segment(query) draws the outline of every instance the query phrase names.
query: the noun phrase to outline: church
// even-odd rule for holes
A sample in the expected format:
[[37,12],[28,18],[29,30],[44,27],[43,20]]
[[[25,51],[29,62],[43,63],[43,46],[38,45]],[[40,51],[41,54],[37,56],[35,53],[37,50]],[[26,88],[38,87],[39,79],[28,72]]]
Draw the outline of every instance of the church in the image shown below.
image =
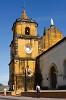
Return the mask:
[[44,32],[44,36],[42,36],[43,40],[43,42],[41,39],[43,50],[42,48],[43,52],[44,53],[42,53],[36,57],[36,61],[35,72],[35,87],[38,83],[41,87],[41,89],[51,89],[49,90],[53,89],[51,90],[60,89],[66,89],[66,37],[63,37],[62,33],[56,28],[52,21],[51,20],[51,24],[49,29],[47,31],[45,28]]
[[54,45],[38,56],[37,56],[36,60],[35,75],[35,85],[38,84],[41,86],[41,89],[66,89],[66,37],[65,37],[62,39]]
[[43,36],[39,36],[37,31],[38,25],[38,23],[34,20],[33,19],[28,17],[25,10],[24,9],[20,18],[16,19],[12,26],[13,38],[10,44],[10,55],[9,72],[9,86],[10,90],[15,90],[15,91],[20,89],[23,90],[32,90],[36,88],[34,87],[38,84],[40,85],[42,89],[57,89],[62,86],[65,86],[65,82],[66,70],[65,66],[66,64],[66,55],[65,50],[66,46],[65,41],[66,43],[66,38],[63,38],[63,36],[62,32],[57,29],[54,24],[53,20],[51,18],[51,23],[49,29],[44,28]]

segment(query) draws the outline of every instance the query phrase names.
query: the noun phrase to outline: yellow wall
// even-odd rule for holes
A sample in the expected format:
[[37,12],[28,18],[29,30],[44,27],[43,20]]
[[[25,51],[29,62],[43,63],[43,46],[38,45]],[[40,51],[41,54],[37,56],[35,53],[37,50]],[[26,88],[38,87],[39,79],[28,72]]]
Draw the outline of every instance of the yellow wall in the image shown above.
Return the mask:
[[37,31],[36,24],[30,23],[23,23],[25,22],[21,23],[18,22],[18,24],[17,22],[14,28],[15,29],[15,33],[25,35],[25,28],[28,27],[30,28],[30,35],[35,36],[37,35]]
[[63,38],[62,32],[60,32],[54,25],[52,26],[47,30],[46,31],[45,35],[41,38],[41,53],[45,51],[55,44]]
[[32,50],[31,57],[34,58],[38,55],[38,41],[33,39],[31,40],[19,39],[18,42],[18,56],[21,57],[27,57],[27,52],[26,54],[25,48],[26,44],[30,44],[32,46]]

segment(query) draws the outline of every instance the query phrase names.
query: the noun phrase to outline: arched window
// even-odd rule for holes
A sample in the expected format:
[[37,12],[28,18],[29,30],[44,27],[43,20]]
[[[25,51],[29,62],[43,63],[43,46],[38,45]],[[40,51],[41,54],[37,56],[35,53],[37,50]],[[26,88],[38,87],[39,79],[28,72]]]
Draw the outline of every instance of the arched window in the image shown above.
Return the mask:
[[30,33],[30,29],[31,28],[27,27],[25,29],[25,35],[29,35]]

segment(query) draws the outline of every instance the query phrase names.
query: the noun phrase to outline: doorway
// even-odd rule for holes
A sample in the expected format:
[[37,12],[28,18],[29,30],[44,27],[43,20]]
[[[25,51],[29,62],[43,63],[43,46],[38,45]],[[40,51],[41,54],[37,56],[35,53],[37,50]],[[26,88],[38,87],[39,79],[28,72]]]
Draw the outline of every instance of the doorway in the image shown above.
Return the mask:
[[51,68],[50,75],[50,79],[51,89],[56,89],[57,80],[57,76],[55,67],[53,65]]

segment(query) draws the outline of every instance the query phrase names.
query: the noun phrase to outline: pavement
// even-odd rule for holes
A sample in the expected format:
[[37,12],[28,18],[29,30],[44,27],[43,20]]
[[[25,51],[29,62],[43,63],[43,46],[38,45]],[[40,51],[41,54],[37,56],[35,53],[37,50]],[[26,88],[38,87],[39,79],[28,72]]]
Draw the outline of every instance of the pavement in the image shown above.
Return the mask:
[[41,98],[34,97],[36,98],[32,97],[28,97],[18,96],[0,96],[0,99],[13,100],[39,100],[37,99],[42,100],[66,100],[66,97],[65,99],[63,98],[45,98],[39,97]]

